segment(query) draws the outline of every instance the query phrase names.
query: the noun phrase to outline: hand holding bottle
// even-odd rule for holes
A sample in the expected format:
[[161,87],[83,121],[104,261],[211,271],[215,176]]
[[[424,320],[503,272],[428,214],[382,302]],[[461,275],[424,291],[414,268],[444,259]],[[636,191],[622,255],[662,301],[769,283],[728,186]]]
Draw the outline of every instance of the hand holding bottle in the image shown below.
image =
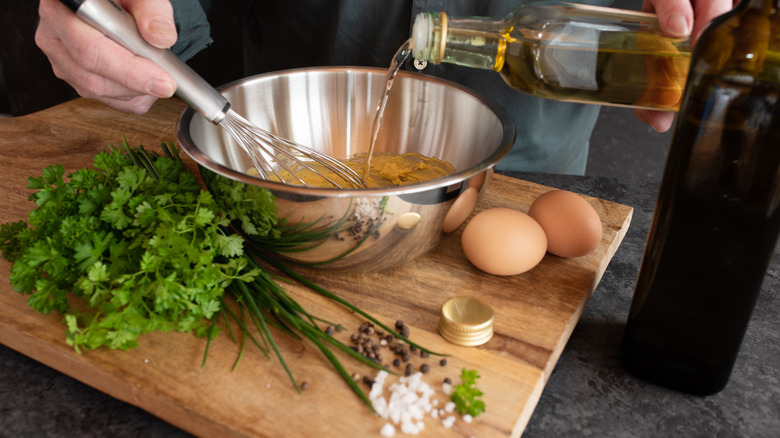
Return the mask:
[[[39,6],[39,23],[35,37],[36,43],[47,56],[57,77],[66,81],[82,96],[96,99],[117,109],[135,113],[145,113],[158,97],[171,97],[175,90],[175,83],[168,73],[150,61],[135,55],[111,40],[79,18],[58,0],[41,0]],[[154,46],[168,49],[176,42],[177,36],[171,4],[168,0],[116,0],[114,1],[134,16],[143,37]]]
[[[693,6],[689,0],[644,0],[642,11],[653,12],[657,15],[661,29],[667,36],[677,38],[691,37],[691,46],[694,46],[700,34],[714,18],[732,9],[735,1],[731,0],[719,0],[697,1]],[[637,118],[659,132],[665,132],[669,130],[674,120],[674,112],[639,109],[635,110]]]

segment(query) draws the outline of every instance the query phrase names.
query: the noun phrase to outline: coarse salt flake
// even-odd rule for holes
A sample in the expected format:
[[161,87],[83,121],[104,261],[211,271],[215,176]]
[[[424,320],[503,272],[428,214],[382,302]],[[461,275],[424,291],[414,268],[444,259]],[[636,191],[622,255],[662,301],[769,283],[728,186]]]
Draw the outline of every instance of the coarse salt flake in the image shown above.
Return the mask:
[[446,428],[451,428],[454,424],[456,418],[454,417],[456,416],[451,416],[444,418],[442,421],[442,425]]
[[387,371],[380,371],[371,388],[369,399],[378,415],[385,419],[390,420],[382,429],[381,434],[389,433],[388,426],[396,425],[400,427],[400,431],[405,434],[419,434],[424,428],[425,424],[423,420],[427,413],[435,418],[439,415],[432,408],[433,404],[431,397],[435,395],[435,391],[426,383],[422,381],[422,373],[416,373],[409,376],[401,377],[397,383],[389,384],[388,389],[390,394],[388,398],[384,398],[383,386],[388,375]]
[[395,428],[392,424],[388,423],[386,423],[382,428],[380,431],[380,434],[385,437],[391,437],[395,435]]
[[401,431],[405,434],[410,435],[419,433],[419,430],[415,424],[409,421],[406,421],[401,423]]

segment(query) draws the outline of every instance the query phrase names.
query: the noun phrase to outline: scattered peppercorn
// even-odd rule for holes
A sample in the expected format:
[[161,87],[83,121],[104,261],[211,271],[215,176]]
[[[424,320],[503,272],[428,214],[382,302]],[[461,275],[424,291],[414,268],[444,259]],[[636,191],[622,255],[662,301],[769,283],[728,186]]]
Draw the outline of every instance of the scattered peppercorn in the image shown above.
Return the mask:
[[[430,353],[413,345],[408,344],[402,339],[398,339],[392,334],[376,328],[373,323],[366,321],[360,325],[356,333],[349,335],[353,344],[350,348],[362,355],[378,363],[382,363],[383,356],[381,352],[383,348],[396,355],[389,364],[385,363],[384,368],[394,367],[398,368],[405,363],[404,372],[405,377],[414,374],[415,366],[412,360],[412,354],[420,350],[419,357],[424,358],[430,357]],[[395,329],[404,337],[409,337],[409,328],[401,319],[395,322]],[[370,387],[374,382],[370,376],[362,376],[362,382]],[[338,332],[343,326],[328,326],[326,330],[327,334],[333,334],[334,329]],[[419,366],[420,373],[428,373],[431,365],[423,364]],[[352,378],[356,381],[361,378],[358,373],[353,373]],[[439,362],[442,367],[448,363],[443,357]],[[449,378],[444,381],[451,383]]]
[[300,386],[301,390],[305,390],[304,391],[309,389],[309,385],[308,382],[304,381],[305,382],[302,382]]
[[396,329],[404,338],[408,338],[410,333],[409,327],[405,325],[405,324],[402,320],[398,320],[395,324]]

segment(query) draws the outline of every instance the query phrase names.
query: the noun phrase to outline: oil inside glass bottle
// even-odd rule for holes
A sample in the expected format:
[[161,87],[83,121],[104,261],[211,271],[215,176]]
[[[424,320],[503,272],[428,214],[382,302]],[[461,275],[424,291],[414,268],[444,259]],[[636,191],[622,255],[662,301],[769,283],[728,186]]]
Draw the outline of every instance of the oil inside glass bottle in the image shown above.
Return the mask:
[[690,52],[687,40],[676,40],[664,36],[654,15],[639,12],[571,4],[570,3],[528,3],[501,20],[474,18],[450,18],[444,13],[422,13],[416,19],[412,34],[414,58],[436,63],[442,62],[497,71],[508,84],[518,90],[535,96],[557,100],[676,111],[679,107],[690,63]]

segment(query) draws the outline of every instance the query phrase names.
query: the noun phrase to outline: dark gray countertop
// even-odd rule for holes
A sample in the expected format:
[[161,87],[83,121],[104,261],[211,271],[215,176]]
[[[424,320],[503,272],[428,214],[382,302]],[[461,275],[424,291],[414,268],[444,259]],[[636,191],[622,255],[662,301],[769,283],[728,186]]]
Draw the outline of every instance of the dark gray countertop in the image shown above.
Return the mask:
[[[639,381],[622,370],[618,360],[619,348],[657,192],[657,183],[631,181],[623,182],[608,178],[529,174],[516,174],[523,179],[632,206],[635,210],[631,227],[586,308],[550,378],[523,437],[776,437],[780,428],[780,333],[778,326],[780,307],[777,292],[780,288],[780,256],[776,253],[768,272],[730,382],[723,392],[707,397],[689,396]],[[0,437],[105,437],[181,437],[190,435],[139,409],[112,398],[4,346],[0,347]]]

